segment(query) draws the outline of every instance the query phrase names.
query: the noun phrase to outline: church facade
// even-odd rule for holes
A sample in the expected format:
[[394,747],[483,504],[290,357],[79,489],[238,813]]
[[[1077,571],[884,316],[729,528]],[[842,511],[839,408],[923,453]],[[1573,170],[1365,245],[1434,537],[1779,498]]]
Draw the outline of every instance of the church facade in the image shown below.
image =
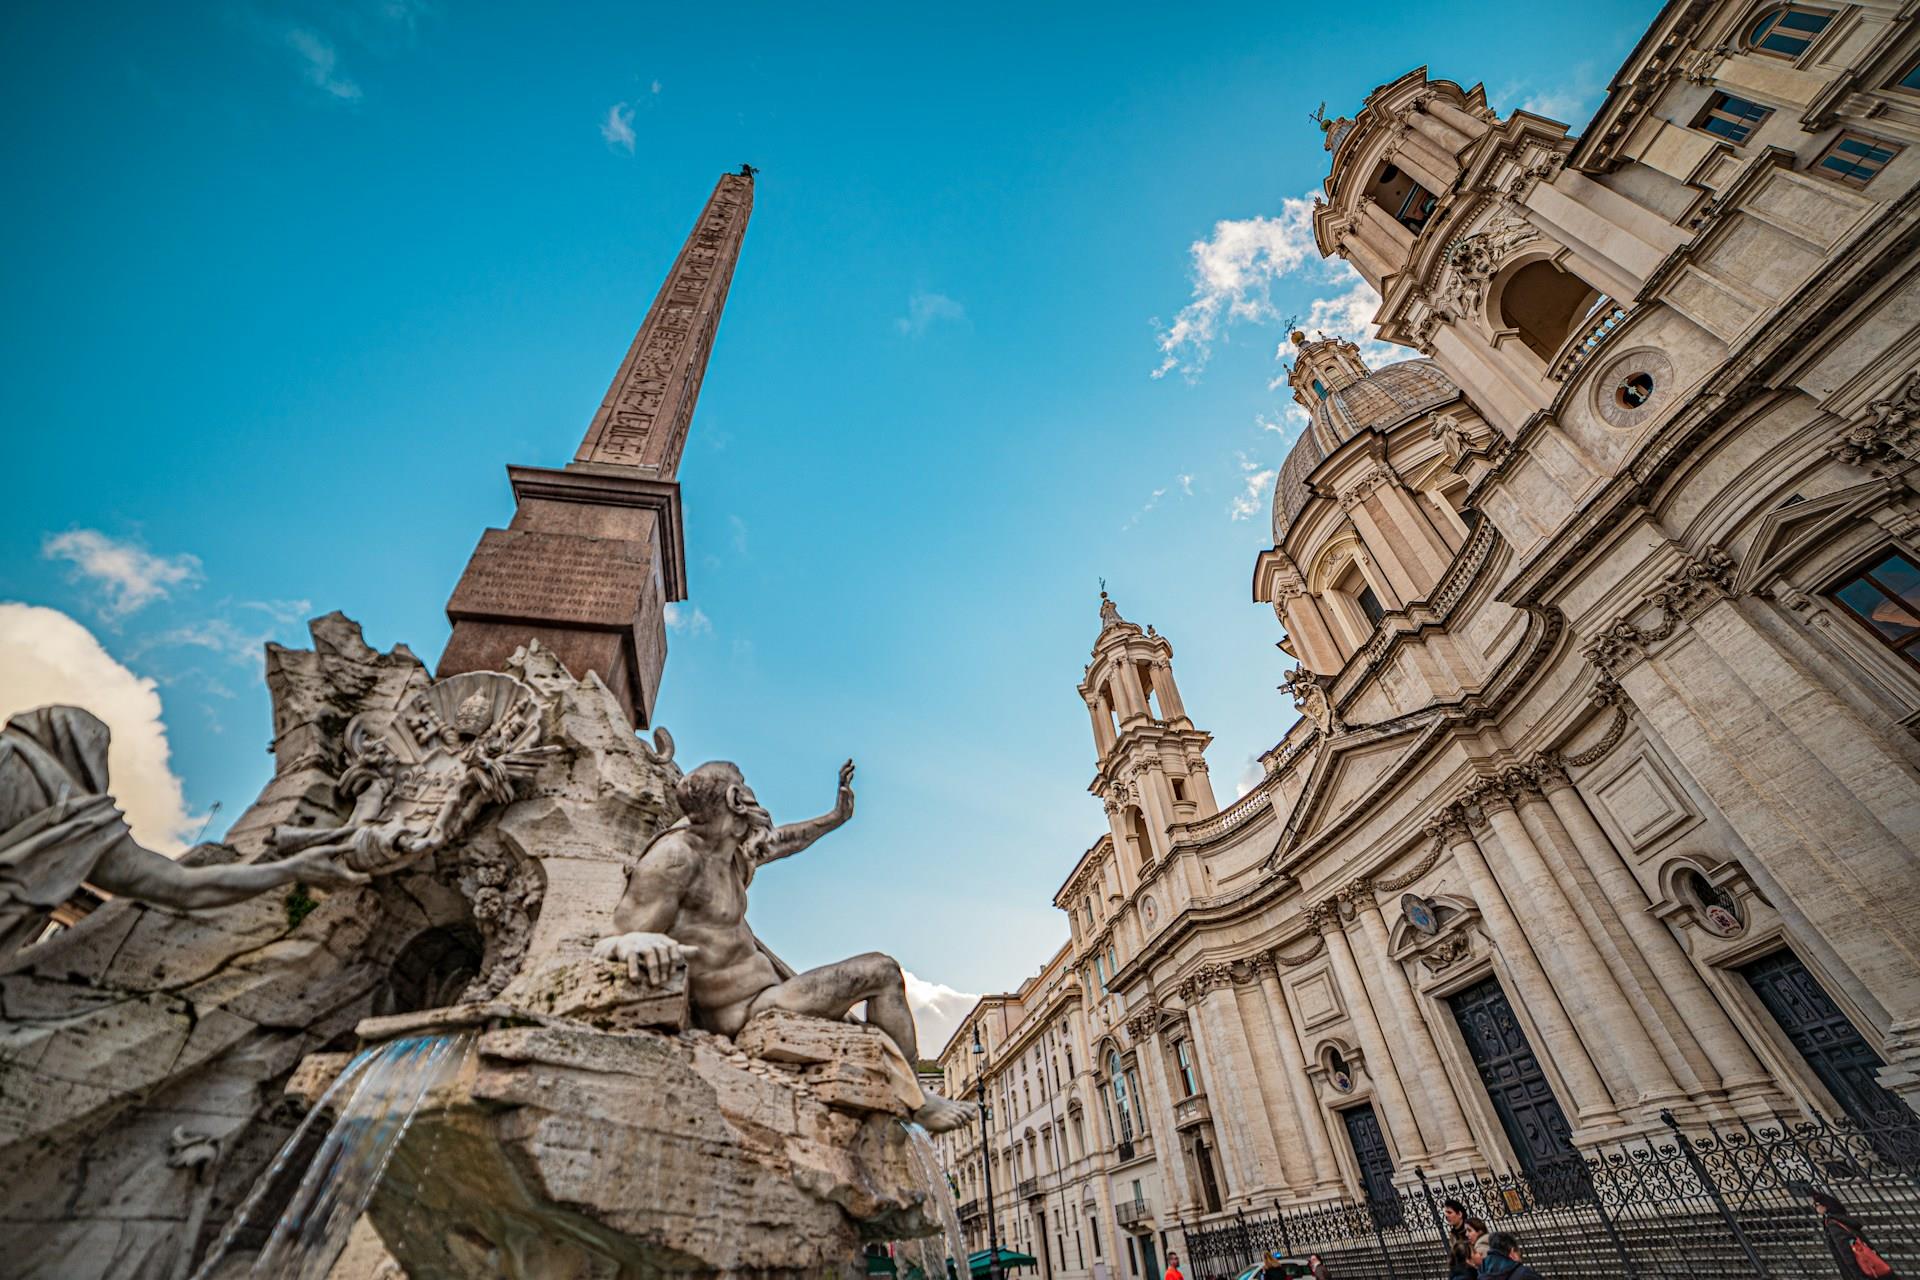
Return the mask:
[[[1129,1244],[1178,1245],[1178,1228],[1275,1205],[1388,1195],[1415,1171],[1534,1170],[1634,1136],[1795,1114],[1874,1120],[1920,1103],[1920,289],[1920,28],[1901,5],[1675,0],[1640,40],[1584,136],[1418,69],[1376,90],[1354,118],[1326,122],[1330,172],[1313,221],[1321,252],[1348,260],[1381,295],[1380,334],[1418,357],[1371,370],[1344,338],[1293,334],[1292,395],[1310,419],[1278,475],[1271,546],[1254,563],[1252,596],[1276,611],[1299,720],[1265,756],[1261,782],[1222,809],[1208,780],[1206,745],[1174,683],[1171,641],[1108,602],[1083,684],[1108,829],[1057,890],[1071,941],[1027,989],[983,1002],[943,1056],[950,1085],[1019,1067],[1019,1045],[971,1055],[971,1028],[1019,1006],[1022,1027],[1073,1027],[1074,1057],[1054,1100],[1062,1159],[1021,1165],[1026,1111],[996,1105],[990,1144],[1001,1211],[1020,1214],[1064,1187],[1065,1222],[1099,1213],[1107,1275],[1123,1274]],[[967,1199],[978,1187],[977,1134],[950,1148]]]

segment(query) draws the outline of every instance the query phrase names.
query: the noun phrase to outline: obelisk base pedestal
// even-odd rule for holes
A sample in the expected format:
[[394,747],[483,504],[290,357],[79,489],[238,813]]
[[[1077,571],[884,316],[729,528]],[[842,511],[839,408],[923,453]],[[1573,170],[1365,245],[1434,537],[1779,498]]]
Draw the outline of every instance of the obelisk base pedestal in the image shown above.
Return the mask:
[[554,653],[577,680],[595,672],[618,699],[636,729],[647,727],[666,654],[664,605],[684,598],[684,546],[677,484],[635,474],[634,469],[575,464],[564,469],[509,467],[517,508],[509,528],[486,530],[447,606],[453,630],[436,672],[439,677],[475,670],[502,670],[515,650],[535,639]]

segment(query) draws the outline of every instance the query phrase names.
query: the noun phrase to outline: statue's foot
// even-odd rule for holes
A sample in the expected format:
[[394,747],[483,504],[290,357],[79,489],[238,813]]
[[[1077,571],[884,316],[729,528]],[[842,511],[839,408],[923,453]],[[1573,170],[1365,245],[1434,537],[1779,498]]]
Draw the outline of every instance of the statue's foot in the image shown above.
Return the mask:
[[913,1113],[911,1119],[932,1134],[945,1133],[972,1122],[978,1117],[979,1109],[976,1103],[951,1100],[927,1091],[925,1103]]

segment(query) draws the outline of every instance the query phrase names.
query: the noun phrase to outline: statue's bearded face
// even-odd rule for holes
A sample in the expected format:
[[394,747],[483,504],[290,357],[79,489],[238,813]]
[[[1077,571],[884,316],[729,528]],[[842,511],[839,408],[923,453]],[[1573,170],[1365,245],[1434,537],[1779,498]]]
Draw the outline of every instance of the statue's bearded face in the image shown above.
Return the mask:
[[733,819],[730,825],[746,847],[756,850],[770,836],[773,826],[770,814],[760,803],[736,767],[722,761],[699,766],[683,778],[675,791],[683,811],[694,821],[706,823],[723,817]]

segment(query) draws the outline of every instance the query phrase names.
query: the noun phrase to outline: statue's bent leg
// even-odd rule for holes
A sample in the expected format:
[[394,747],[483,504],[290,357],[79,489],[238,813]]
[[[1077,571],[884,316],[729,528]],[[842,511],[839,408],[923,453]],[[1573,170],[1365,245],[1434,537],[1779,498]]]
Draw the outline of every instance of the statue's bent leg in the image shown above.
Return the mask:
[[856,1004],[866,1001],[868,1021],[891,1037],[910,1062],[916,1060],[917,1038],[899,964],[883,953],[873,952],[803,972],[768,989],[754,1000],[748,1015],[774,1009],[833,1019],[844,1018]]

